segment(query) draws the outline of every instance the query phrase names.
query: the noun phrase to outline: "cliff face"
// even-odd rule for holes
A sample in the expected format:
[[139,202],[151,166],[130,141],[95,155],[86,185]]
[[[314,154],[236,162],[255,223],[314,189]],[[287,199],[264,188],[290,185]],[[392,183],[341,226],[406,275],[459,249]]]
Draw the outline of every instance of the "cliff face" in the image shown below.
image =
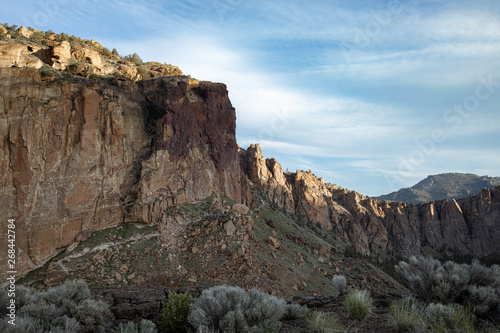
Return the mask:
[[[165,212],[170,205],[199,200],[210,195],[213,191],[227,195],[237,202],[249,202],[249,192],[239,162],[235,134],[235,112],[229,100],[225,84],[203,83],[190,87],[189,78],[180,76],[160,78],[135,83],[124,79],[117,79],[107,84],[81,79],[47,81],[34,68],[0,68],[0,203],[4,218],[0,223],[2,230],[6,231],[8,218],[16,219],[17,270],[19,274],[39,265],[56,253],[58,249],[69,245],[81,231],[101,229],[124,222],[156,223],[166,218]],[[7,263],[6,251],[0,251],[0,261]],[[6,244],[6,232],[2,232],[0,242]]]
[[428,246],[438,251],[446,250],[461,254],[474,254],[482,256],[500,252],[498,245],[500,237],[500,188],[482,190],[478,196],[459,200],[445,200],[416,206],[400,202],[389,202],[374,200],[357,193],[326,183],[309,172],[299,171],[285,175],[280,165],[273,159],[264,159],[259,145],[252,145],[245,151],[240,149],[240,157],[244,168],[250,180],[261,188],[269,199],[279,207],[305,221],[317,224],[335,233],[347,244],[351,244],[361,253],[368,254],[387,249],[392,249],[404,254],[420,253],[424,246]]

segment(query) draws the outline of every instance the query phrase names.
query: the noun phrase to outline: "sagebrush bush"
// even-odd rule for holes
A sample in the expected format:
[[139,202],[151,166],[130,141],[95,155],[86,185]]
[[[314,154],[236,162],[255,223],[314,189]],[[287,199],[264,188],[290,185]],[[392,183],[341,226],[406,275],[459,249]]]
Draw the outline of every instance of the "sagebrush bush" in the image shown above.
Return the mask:
[[474,325],[475,317],[472,308],[463,306],[456,304],[446,305],[430,303],[425,310],[425,314],[427,323],[431,332],[450,332],[448,331],[457,332],[470,333],[474,332]]
[[371,313],[373,305],[373,300],[371,296],[369,291],[365,290],[353,290],[347,294],[344,300],[344,304],[349,316],[353,318],[361,321],[367,318],[370,313]]
[[309,332],[312,333],[324,333],[339,332],[343,330],[342,326],[333,315],[324,313],[323,311],[314,311],[306,319]]
[[402,332],[424,332],[426,327],[424,309],[423,304],[421,304],[416,300],[412,298],[406,298],[399,301],[391,303],[390,308],[389,323],[390,321],[391,326],[395,327],[397,331]]
[[283,315],[281,319],[284,320],[291,320],[306,317],[309,311],[309,310],[306,306],[302,306],[298,304],[292,303],[293,304],[288,304],[285,306],[285,310]]
[[190,309],[191,299],[190,295],[186,292],[187,293],[170,293],[167,301],[163,304],[159,322],[158,323],[161,332],[171,333],[180,332],[185,332],[187,327],[188,321],[188,317]]
[[468,288],[468,295],[467,300],[470,305],[474,307],[475,311],[479,314],[483,316],[491,314],[496,310],[498,310],[500,299],[499,295],[497,294],[498,290],[490,286],[479,286],[473,285]]
[[192,304],[189,316],[189,323],[199,332],[219,331],[224,332],[278,332],[281,325],[280,321],[285,311],[286,302],[271,295],[252,289],[247,292],[243,289],[238,287],[217,286],[203,291],[202,295],[195,301]]
[[106,331],[106,326],[110,324],[110,321],[112,317],[111,313],[107,304],[102,302],[91,299],[86,299],[74,308],[72,312],[73,316],[81,323],[84,328],[82,331],[90,333],[102,333]]
[[332,282],[334,286],[340,294],[345,294],[345,293],[347,290],[347,281],[345,276],[343,275],[334,275],[332,279]]
[[396,272],[404,277],[412,291],[416,294],[418,298],[428,303],[433,297],[432,286],[432,282],[434,274],[437,268],[442,267],[439,261],[431,257],[425,258],[412,256],[409,261],[409,263],[402,261],[396,267]]
[[[111,329],[113,322],[113,317],[108,305],[103,302],[91,299],[90,289],[84,281],[72,281],[65,284],[39,292],[32,288],[17,286],[15,295],[16,305],[16,326],[6,324],[6,320],[0,321],[0,332],[12,333],[17,332],[29,333],[34,332],[70,333],[99,332],[105,332]],[[8,301],[6,293],[0,293],[0,305]],[[6,307],[2,310],[6,315]]]
[[129,322],[126,324],[121,324],[119,325],[117,333],[155,333],[157,332],[155,324],[148,320],[144,319],[138,324],[137,324],[133,322]]
[[449,261],[444,264],[433,258],[415,257],[411,257],[409,263],[405,262],[400,262],[396,267],[396,271],[404,277],[408,284],[411,291],[420,299],[428,303],[432,302],[437,303],[449,304],[456,303],[465,303],[474,307],[475,313],[480,317],[488,317],[498,312],[500,301],[500,271],[495,267],[489,268],[482,265],[475,259],[470,265],[464,264],[459,264]]

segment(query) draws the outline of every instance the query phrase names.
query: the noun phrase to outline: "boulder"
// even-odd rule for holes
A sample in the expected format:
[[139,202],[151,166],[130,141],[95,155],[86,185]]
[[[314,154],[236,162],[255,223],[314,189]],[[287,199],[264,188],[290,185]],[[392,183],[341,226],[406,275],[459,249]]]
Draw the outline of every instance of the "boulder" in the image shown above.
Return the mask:
[[51,66],[56,69],[61,70],[65,70],[66,68],[67,63],[71,57],[71,45],[66,41],[62,41],[59,45],[55,46],[52,48],[50,56]]
[[142,78],[138,71],[136,67],[132,65],[131,66],[121,64],[118,69],[118,73],[134,81],[140,80]]
[[269,236],[267,240],[268,243],[271,247],[276,249],[280,248],[280,243],[278,239],[272,236]]
[[233,204],[232,208],[233,210],[233,211],[237,212],[242,215],[244,215],[248,214],[249,210],[248,206],[247,206],[243,204]]
[[33,33],[34,32],[30,30],[24,26],[21,26],[17,31],[23,36],[29,39]]
[[226,232],[227,235],[230,236],[234,235],[236,231],[236,228],[234,224],[230,221],[229,221],[225,223],[223,227]]
[[104,60],[101,54],[95,50],[94,49],[86,48],[82,48],[78,50],[77,50],[72,53],[72,56],[78,60],[84,63],[87,63],[92,65],[98,69],[100,69],[105,65]]

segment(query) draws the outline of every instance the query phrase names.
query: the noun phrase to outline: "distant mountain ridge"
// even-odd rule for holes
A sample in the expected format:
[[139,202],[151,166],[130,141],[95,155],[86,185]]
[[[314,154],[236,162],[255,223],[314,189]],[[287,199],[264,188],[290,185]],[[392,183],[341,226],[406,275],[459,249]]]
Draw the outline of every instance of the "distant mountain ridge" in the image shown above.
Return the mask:
[[496,186],[500,185],[500,177],[479,176],[471,173],[442,173],[444,174],[431,175],[413,186],[408,188],[403,188],[397,191],[387,194],[375,197],[373,199],[394,201],[398,201],[407,203],[416,204],[447,199],[449,200],[463,198],[476,195],[484,188],[488,188],[492,189]]

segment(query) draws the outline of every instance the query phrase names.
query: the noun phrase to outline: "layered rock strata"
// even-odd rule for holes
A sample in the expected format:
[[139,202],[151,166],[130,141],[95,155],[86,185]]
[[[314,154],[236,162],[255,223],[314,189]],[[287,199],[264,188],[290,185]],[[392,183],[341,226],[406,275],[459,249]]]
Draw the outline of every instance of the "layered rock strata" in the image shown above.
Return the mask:
[[[57,253],[58,249],[68,246],[81,231],[101,229],[124,222],[157,223],[166,219],[166,211],[170,206],[202,199],[215,192],[227,195],[237,202],[246,203],[250,200],[247,184],[240,167],[235,136],[235,110],[231,105],[225,84],[203,82],[191,89],[188,77],[178,76],[159,78],[135,83],[126,79],[116,79],[108,85],[85,79],[45,81],[38,70],[31,68],[0,68],[0,203],[3,216],[0,225],[5,232],[9,218],[15,219],[17,256],[16,269],[19,274],[38,266]],[[7,263],[7,249],[0,251],[0,261]],[[6,233],[2,231],[0,241],[6,247]]]
[[457,254],[472,254],[483,256],[500,252],[499,244],[500,236],[500,186],[493,189],[483,189],[479,195],[471,198],[450,201],[446,200],[417,205],[395,202],[373,200],[356,192],[347,190],[325,182],[309,172],[300,171],[285,174],[276,159],[264,159],[259,145],[252,145],[246,150],[240,150],[240,156],[244,170],[251,181],[262,189],[268,198],[280,208],[304,221],[319,225],[335,234],[347,244],[353,246],[363,254],[375,253],[380,250],[394,250],[406,255],[419,253],[427,246],[437,251],[447,251]]

